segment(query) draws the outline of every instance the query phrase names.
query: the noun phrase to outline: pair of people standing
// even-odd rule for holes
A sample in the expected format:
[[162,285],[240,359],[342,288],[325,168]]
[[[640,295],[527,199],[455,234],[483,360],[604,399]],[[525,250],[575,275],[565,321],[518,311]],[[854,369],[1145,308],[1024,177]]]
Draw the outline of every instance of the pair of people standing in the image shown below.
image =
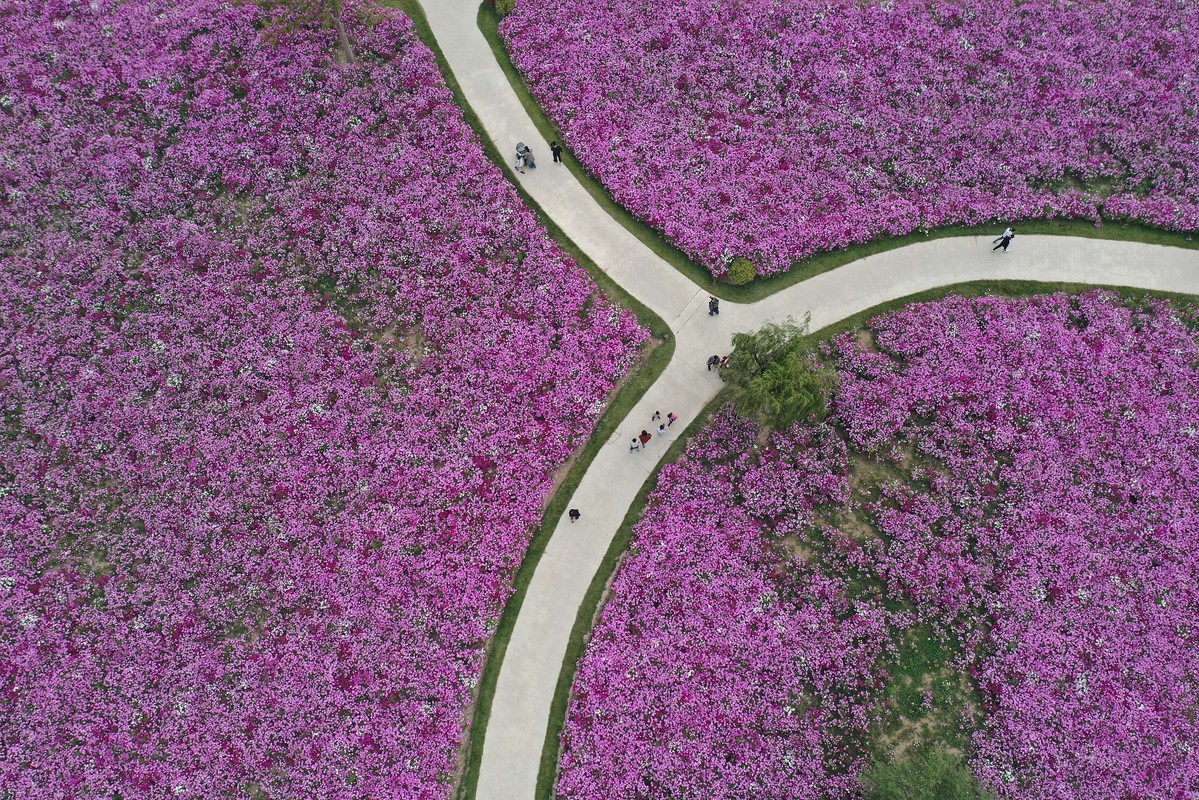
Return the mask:
[[[526,168],[535,169],[536,165],[535,158],[531,149],[523,142],[518,142],[516,146],[516,158],[515,169],[522,174],[526,172]],[[562,157],[563,148],[554,140],[550,147],[554,162],[557,163],[562,163]]]
[[530,148],[523,142],[518,142],[516,146],[516,158],[515,169],[522,174],[526,172],[526,167],[534,169],[536,168],[535,158]]

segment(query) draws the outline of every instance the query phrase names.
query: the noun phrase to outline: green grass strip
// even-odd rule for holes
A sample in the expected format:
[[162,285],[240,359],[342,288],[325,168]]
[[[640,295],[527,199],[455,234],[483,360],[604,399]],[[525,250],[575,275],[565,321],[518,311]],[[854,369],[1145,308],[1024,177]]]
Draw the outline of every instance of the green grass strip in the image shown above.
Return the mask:
[[[890,238],[882,238],[805,258],[786,273],[760,278],[742,287],[715,281],[708,270],[693,261],[673,243],[616,202],[598,180],[568,152],[565,164],[599,206],[657,255],[696,284],[712,294],[733,302],[752,303],[820,274],[856,260],[923,241],[952,237],[979,236],[993,237],[1008,224],[1023,234],[1039,234],[1129,241],[1199,250],[1193,235],[1159,229],[1139,223],[1105,220],[1102,228],[1087,220],[1007,220],[1002,223],[978,226],[952,225]],[[523,77],[513,63],[498,32],[499,14],[485,2],[480,5],[477,23],[512,88],[540,134],[547,142],[555,140],[564,145],[566,140],[534,99]]]
[[817,330],[812,334],[821,339],[830,339],[838,335],[864,326],[870,319],[914,303],[934,302],[951,295],[973,298],[985,296],[1020,297],[1058,293],[1079,294],[1095,289],[1105,289],[1114,293],[1126,302],[1134,303],[1143,298],[1151,298],[1169,300],[1177,303],[1190,304],[1199,302],[1199,296],[1188,294],[1140,289],[1133,287],[1061,282],[1051,282],[1016,280],[979,280],[948,285],[916,293],[882,303]]
[[[459,785],[458,797],[475,798],[483,746],[498,678],[509,641],[533,575],[560,518],[565,513],[567,504],[600,449],[670,362],[675,350],[675,342],[668,325],[603,272],[549,217],[515,180],[510,180],[526,205],[536,213],[541,224],[567,255],[582,267],[605,295],[634,312],[655,340],[639,369],[631,374],[612,398],[585,445],[577,452],[574,463],[554,492],[543,513],[541,522],[514,577],[513,590],[489,645],[470,727],[470,740]],[[488,157],[503,171],[512,177],[506,161],[491,142],[477,116],[466,102],[460,87],[436,41],[423,10],[415,0],[381,0],[383,5],[399,9],[411,19],[418,37],[433,52],[447,84]]]
[[[591,630],[601,610],[601,601],[631,541],[633,527],[641,517],[663,466],[675,462],[684,452],[686,444],[730,398],[727,389],[719,393],[686,428],[673,443],[656,469],[646,480],[624,518],[582,601],[574,623],[551,705],[549,722],[540,763],[536,798],[551,798],[556,781],[560,749],[559,737],[565,725],[571,689]],[[1059,282],[991,280],[953,284],[913,294],[882,303],[815,331],[813,335],[826,340],[862,326],[871,319],[909,304],[940,300],[952,294],[970,298],[985,296],[1020,297],[1061,292],[1078,293],[1098,288],[1108,289],[1130,303],[1149,297],[1183,303],[1199,302],[1195,295],[1145,290],[1135,288]]]

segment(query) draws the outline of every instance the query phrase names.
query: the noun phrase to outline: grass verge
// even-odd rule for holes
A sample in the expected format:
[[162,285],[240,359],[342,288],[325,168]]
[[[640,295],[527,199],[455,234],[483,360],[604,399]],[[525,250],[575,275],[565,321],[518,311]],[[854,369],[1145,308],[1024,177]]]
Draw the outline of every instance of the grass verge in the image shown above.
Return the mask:
[[[671,242],[616,202],[602,184],[568,152],[564,155],[564,164],[600,207],[604,211],[634,235],[654,253],[692,281],[724,299],[740,301],[736,290],[742,288],[717,283],[706,269],[694,262]],[[498,32],[499,14],[485,2],[481,2],[477,16],[477,25],[488,43],[498,65],[504,73],[517,97],[547,145],[552,141],[563,143],[565,139],[534,99],[522,76],[514,65]]]
[[987,296],[1019,297],[1063,292],[1068,293],[1079,293],[1099,288],[1111,291],[1125,300],[1130,301],[1147,297],[1170,300],[1182,303],[1199,303],[1199,297],[1188,294],[1139,289],[1132,287],[1074,283],[1012,280],[983,280],[949,285],[890,300],[838,321],[813,332],[815,338],[826,339],[862,326],[872,318],[913,303],[936,301],[952,294],[968,298]]
[[[585,269],[602,293],[635,313],[643,325],[649,329],[654,341],[639,367],[610,399],[606,409],[586,443],[576,454],[573,464],[555,490],[545,508],[540,525],[514,578],[513,591],[489,644],[470,726],[470,738],[458,787],[458,797],[471,798],[475,796],[482,752],[497,680],[510,638],[530,581],[550,538],[572,495],[598,452],[649,387],[657,380],[672,358],[675,345],[669,326],[604,273],[543,211],[515,180],[510,180],[526,205],[536,213],[542,225],[568,256]],[[460,87],[438,45],[421,7],[415,0],[381,0],[383,5],[398,9],[411,19],[418,37],[434,54],[441,71],[463,114],[490,160],[511,177],[506,161],[491,143],[477,116],[465,101]]]
[[[1127,241],[1195,249],[1199,246],[1193,235],[1154,228],[1140,223],[1106,219],[1098,228],[1089,220],[1005,220],[1001,223],[982,226],[952,225],[891,238],[878,239],[805,258],[785,274],[761,278],[742,286],[715,281],[708,270],[693,261],[673,243],[616,202],[598,180],[568,153],[565,164],[600,207],[657,255],[692,281],[714,295],[733,302],[752,303],[820,274],[859,259],[927,240],[963,236],[995,236],[1005,225],[1012,225],[1022,234],[1070,236]],[[480,5],[477,17],[478,27],[488,42],[496,60],[539,133],[547,141],[566,141],[559,130],[535,101],[523,77],[514,65],[498,32],[499,14],[485,2]]]
[[543,514],[540,527],[536,531],[514,580],[513,593],[506,606],[490,643],[476,701],[469,746],[459,787],[458,797],[471,800],[475,797],[483,748],[497,681],[511,636],[530,583],[548,543],[574,492],[598,452],[649,387],[656,381],[673,356],[674,345],[672,340],[654,347],[639,370],[635,372],[614,397],[570,469],[553,494]]

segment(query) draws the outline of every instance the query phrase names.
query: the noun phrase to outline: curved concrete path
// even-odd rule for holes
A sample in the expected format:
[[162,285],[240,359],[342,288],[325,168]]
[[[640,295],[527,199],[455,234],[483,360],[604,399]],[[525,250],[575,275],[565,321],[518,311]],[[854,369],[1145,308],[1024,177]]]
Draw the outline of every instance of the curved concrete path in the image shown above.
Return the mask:
[[[677,340],[673,360],[595,458],[568,505],[583,512],[576,525],[564,519],[557,526],[529,586],[499,674],[485,738],[476,797],[480,800],[533,800],[552,699],[580,604],[629,506],[667,448],[668,441],[687,426],[723,386],[716,374],[705,371],[708,355],[727,353],[733,332],[757,330],[764,322],[810,313],[813,331],[883,302],[944,285],[982,279],[1016,279],[1114,285],[1199,294],[1199,251],[1072,237],[1019,236],[1010,253],[991,253],[989,240],[974,238],[940,239],[872,256],[825,273],[749,306],[722,301],[718,318],[706,315],[707,293],[653,254],[646,246],[606,214],[567,169],[555,164],[476,25],[479,0],[420,0],[438,43],[469,103],[501,154],[513,153],[516,141],[528,141],[540,158],[538,169],[514,177],[553,220],[606,273],[668,323]],[[656,437],[644,453],[629,453],[628,441],[643,429],[651,429],[650,418],[654,410],[679,415],[664,441]]]

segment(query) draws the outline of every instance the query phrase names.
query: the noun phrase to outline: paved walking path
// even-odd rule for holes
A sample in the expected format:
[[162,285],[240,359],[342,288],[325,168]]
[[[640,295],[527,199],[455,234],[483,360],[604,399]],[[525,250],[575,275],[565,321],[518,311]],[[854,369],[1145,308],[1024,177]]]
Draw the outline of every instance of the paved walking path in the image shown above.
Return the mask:
[[[600,268],[668,323],[677,340],[672,361],[593,461],[568,505],[583,512],[578,524],[563,519],[554,532],[530,584],[502,664],[485,739],[477,791],[478,800],[533,800],[552,699],[579,606],[629,506],[675,436],[686,427],[723,386],[716,374],[706,371],[707,356],[727,353],[733,332],[757,330],[764,322],[810,313],[813,331],[885,301],[953,283],[987,279],[1017,279],[1115,285],[1199,294],[1199,252],[1132,243],[1070,237],[1017,236],[1010,253],[991,253],[989,240],[968,237],[935,240],[872,256],[825,273],[749,306],[722,301],[720,316],[707,316],[707,293],[672,268],[602,210],[566,168],[551,162],[549,149],[513,91],[476,24],[478,0],[420,0],[435,36],[472,109],[501,153],[513,155],[516,141],[528,142],[538,157],[538,168],[516,177],[542,209]],[[654,432],[649,419],[654,410],[680,417],[663,439],[656,436],[644,453],[629,453],[628,443],[642,428]]]

